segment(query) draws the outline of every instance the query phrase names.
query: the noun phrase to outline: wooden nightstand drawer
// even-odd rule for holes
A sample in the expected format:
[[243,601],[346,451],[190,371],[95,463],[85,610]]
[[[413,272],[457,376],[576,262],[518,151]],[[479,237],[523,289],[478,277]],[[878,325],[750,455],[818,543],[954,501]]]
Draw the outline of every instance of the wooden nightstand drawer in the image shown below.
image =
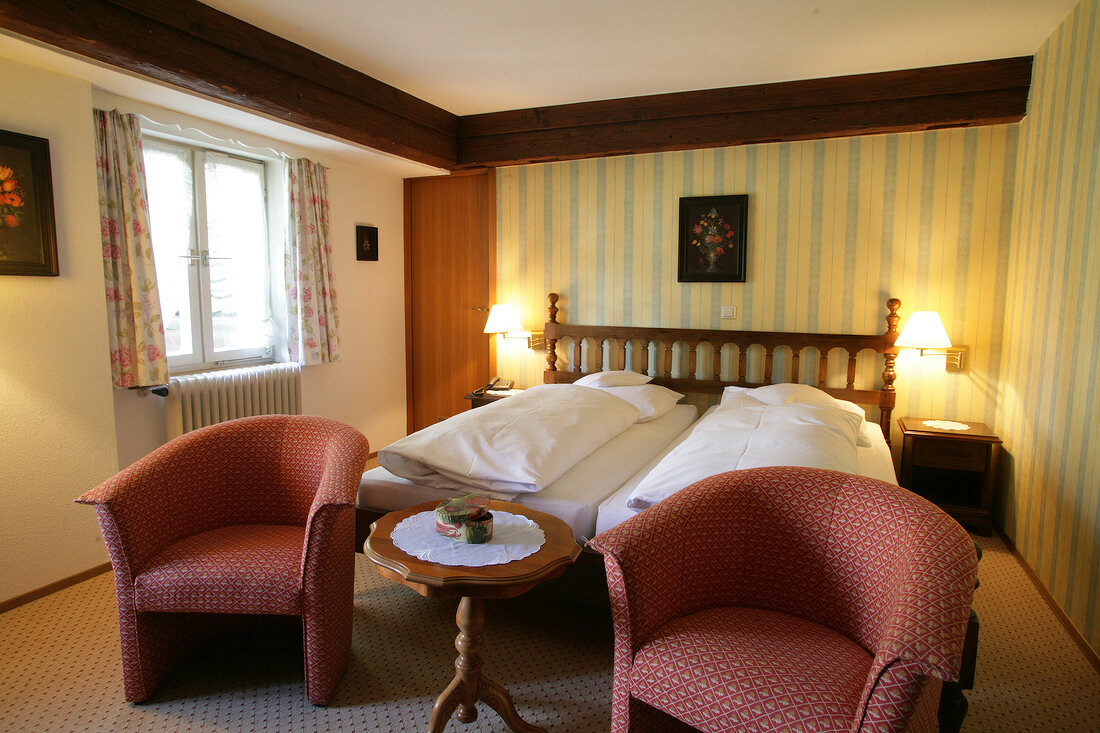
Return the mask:
[[985,471],[988,465],[989,444],[927,438],[916,440],[913,449],[913,461],[915,465],[963,470]]

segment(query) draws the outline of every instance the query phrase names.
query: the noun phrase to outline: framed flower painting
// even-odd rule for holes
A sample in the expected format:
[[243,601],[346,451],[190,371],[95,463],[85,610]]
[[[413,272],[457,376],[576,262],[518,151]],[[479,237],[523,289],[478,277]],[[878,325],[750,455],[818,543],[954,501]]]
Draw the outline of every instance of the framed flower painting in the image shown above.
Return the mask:
[[0,275],[30,275],[55,276],[59,275],[49,149],[49,140],[7,131],[0,131]]
[[746,282],[747,194],[734,195],[686,197],[680,198],[679,224],[678,282]]
[[360,261],[378,261],[378,227],[370,226],[356,225],[356,259]]

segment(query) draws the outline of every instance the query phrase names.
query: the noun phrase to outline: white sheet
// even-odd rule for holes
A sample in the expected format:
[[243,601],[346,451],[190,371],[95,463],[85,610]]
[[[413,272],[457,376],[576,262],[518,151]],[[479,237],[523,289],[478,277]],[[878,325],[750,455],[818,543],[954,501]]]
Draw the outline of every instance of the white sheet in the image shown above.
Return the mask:
[[[595,533],[597,508],[603,500],[646,463],[695,421],[699,411],[692,405],[676,405],[669,413],[653,421],[633,425],[567,470],[555,481],[539,492],[519,494],[507,499],[561,518],[569,524],[578,538],[591,538]],[[380,466],[364,473],[359,489],[357,503],[360,508],[382,511],[402,509],[423,502],[441,500],[470,492],[470,487],[443,489],[424,486],[394,475]]]
[[626,502],[632,509],[642,509],[656,504],[697,480],[726,471],[778,465],[795,465],[854,473],[857,469],[856,441],[863,418],[835,407],[795,403],[766,404],[746,395],[727,395],[721,404],[693,426],[690,434],[641,481]]
[[508,495],[542,490],[573,465],[635,423],[640,414],[633,405],[600,389],[565,384],[533,386],[518,394],[483,407],[466,411],[394,442],[379,452],[379,464],[394,474],[422,485],[440,488],[471,488],[499,498]]
[[[596,534],[607,530],[635,515],[640,511],[627,507],[627,499],[649,472],[690,435],[692,428],[688,428],[643,466],[613,494],[603,501],[598,508],[595,529]],[[861,434],[870,441],[870,446],[858,446],[856,450],[857,467],[854,473],[896,484],[897,480],[891,451],[880,428],[875,423],[865,423],[861,428]],[[705,418],[718,407],[711,407],[702,417]]]

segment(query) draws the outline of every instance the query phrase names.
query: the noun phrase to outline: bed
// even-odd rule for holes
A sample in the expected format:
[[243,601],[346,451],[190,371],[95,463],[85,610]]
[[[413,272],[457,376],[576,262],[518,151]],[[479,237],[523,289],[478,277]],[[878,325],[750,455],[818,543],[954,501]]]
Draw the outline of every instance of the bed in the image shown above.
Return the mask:
[[[545,385],[568,385],[600,372],[632,371],[653,377],[649,382],[693,397],[653,422],[635,425],[597,449],[538,492],[517,495],[514,500],[566,520],[581,543],[637,513],[627,502],[639,487],[658,472],[663,460],[681,448],[715,409],[709,402],[720,400],[730,388],[760,389],[783,384],[808,384],[836,399],[858,404],[874,430],[861,430],[864,444],[858,445],[854,472],[897,483],[889,445],[891,421],[895,400],[896,358],[900,300],[892,298],[886,302],[886,332],[876,335],[662,328],[570,324],[559,321],[559,295],[551,292],[544,336],[546,343]],[[371,522],[385,512],[457,493],[423,486],[378,468],[366,472],[360,487],[356,546],[361,550]],[[567,573],[542,588],[590,603],[608,604],[602,557],[585,551]],[[972,688],[978,622],[972,611],[963,666],[963,682],[946,686],[941,705],[941,719],[950,721],[945,729],[957,730],[967,707],[960,690]]]
[[[830,396],[867,408],[868,421],[882,429],[867,431],[871,445],[858,448],[859,473],[895,481],[889,449],[890,420],[895,401],[894,382],[899,299],[888,300],[885,333],[874,335],[628,327],[570,324],[559,321],[559,294],[549,293],[548,321],[544,328],[547,366],[543,376],[546,385],[568,385],[600,372],[644,373],[653,378],[648,383],[691,396],[693,404],[680,404],[652,421],[631,425],[534,492],[516,494],[509,499],[558,516],[570,524],[581,543],[637,511],[626,505],[631,491],[658,465],[658,461],[686,440],[707,400],[718,400],[727,388],[759,389],[770,385],[808,383]],[[371,522],[384,513],[428,500],[449,498],[464,492],[461,486],[429,486],[415,478],[403,478],[380,466],[365,472],[358,494],[357,548],[361,550]],[[511,397],[475,411],[491,410],[516,398]],[[469,420],[468,412],[456,417]]]

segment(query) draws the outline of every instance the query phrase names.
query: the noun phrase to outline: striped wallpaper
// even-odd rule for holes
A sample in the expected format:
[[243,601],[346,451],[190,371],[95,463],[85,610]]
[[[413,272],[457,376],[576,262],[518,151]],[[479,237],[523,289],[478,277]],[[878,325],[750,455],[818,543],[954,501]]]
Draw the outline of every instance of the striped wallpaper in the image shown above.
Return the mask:
[[996,426],[1012,459],[1002,503],[1004,529],[1057,601],[1096,650],[1100,651],[1100,476],[1100,392],[1100,180],[1100,0],[1084,0],[1036,53],[1028,115],[1020,126],[1020,145],[1007,290],[1000,409]]
[[[938,309],[954,343],[970,347],[971,366],[965,374],[946,374],[942,362],[905,353],[899,359],[898,414],[992,421],[1001,366],[1001,332],[1018,125],[923,132],[629,156],[503,168],[498,171],[497,301],[515,304],[527,328],[537,330],[546,319],[545,294],[561,292],[562,320],[579,323],[797,331],[883,333],[887,298],[901,297],[903,317],[913,310]],[[747,193],[749,197],[747,283],[677,283],[678,200],[682,196]],[[498,371],[525,385],[540,383],[545,361],[539,354],[505,344],[498,350]],[[719,320],[719,305],[737,306],[737,320]]]

